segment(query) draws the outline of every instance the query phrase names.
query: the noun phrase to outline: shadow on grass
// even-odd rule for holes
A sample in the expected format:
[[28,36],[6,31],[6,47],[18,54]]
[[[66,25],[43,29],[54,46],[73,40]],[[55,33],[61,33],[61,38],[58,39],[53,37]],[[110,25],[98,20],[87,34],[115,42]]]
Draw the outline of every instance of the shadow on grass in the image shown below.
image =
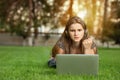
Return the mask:
[[52,75],[56,75],[56,69],[54,68],[50,68],[47,64],[47,63],[43,65],[42,66],[40,66],[44,68],[44,72],[43,70],[41,74],[47,74]]

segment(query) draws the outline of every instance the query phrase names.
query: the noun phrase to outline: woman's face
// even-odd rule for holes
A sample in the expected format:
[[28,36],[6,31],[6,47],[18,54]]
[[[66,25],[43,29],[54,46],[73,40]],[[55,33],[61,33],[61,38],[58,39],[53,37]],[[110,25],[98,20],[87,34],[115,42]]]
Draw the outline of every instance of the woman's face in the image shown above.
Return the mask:
[[81,42],[79,41],[83,38],[84,34],[84,30],[81,24],[77,23],[73,23],[75,24],[71,24],[68,30],[69,35],[70,37],[73,41],[74,42]]

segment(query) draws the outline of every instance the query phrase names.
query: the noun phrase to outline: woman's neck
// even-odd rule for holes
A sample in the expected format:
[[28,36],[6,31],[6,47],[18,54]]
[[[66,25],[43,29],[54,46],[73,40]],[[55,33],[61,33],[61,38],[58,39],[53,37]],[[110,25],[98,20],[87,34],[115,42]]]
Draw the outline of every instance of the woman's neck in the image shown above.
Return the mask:
[[80,44],[80,43],[81,42],[73,42],[73,46],[71,47],[78,48]]
[[72,54],[81,54],[82,53],[80,47],[80,43],[78,42],[73,42],[71,47],[70,52]]

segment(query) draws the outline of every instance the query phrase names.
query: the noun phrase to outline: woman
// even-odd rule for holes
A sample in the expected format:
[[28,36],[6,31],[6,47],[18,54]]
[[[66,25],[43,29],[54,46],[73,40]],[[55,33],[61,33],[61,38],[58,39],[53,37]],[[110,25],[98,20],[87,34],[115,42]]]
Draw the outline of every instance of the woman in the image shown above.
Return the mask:
[[51,67],[56,67],[55,58],[57,53],[58,54],[95,54],[97,53],[97,49],[95,44],[91,38],[87,36],[89,35],[88,34],[87,29],[85,24],[79,17],[75,16],[71,18],[70,18],[67,23],[64,31],[62,35],[53,48],[52,51],[51,59],[48,61],[48,66]]

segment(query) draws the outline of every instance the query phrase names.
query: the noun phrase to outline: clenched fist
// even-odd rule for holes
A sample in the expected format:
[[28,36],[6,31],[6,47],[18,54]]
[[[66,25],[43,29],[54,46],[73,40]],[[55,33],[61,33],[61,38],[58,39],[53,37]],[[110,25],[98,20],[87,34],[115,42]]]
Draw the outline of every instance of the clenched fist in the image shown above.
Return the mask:
[[93,45],[93,40],[90,38],[86,38],[88,39],[85,39],[82,43],[84,47],[84,49],[91,49],[92,43]]

